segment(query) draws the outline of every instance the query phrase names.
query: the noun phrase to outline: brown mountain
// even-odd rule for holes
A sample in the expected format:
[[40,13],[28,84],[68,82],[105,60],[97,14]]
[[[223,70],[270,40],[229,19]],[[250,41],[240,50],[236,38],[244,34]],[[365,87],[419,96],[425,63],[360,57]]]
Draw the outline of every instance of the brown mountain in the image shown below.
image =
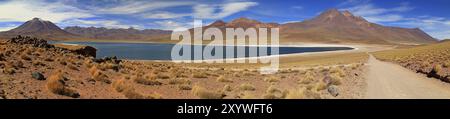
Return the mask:
[[28,21],[16,28],[4,32],[0,32],[0,37],[5,38],[10,38],[14,37],[18,35],[32,36],[34,37],[43,38],[51,40],[65,40],[70,39],[79,38],[79,36],[72,34],[61,29],[50,21],[46,21],[38,18],[33,18],[32,20]]
[[288,23],[280,26],[280,39],[287,41],[299,41],[303,42],[348,43],[367,43],[390,44],[418,44],[433,43],[438,41],[421,30],[417,28],[411,29],[395,27],[384,26],[377,24],[369,22],[363,18],[359,16],[355,16],[348,11],[339,11],[336,9],[331,9],[322,13],[318,16],[309,20],[306,20],[302,22]]
[[270,28],[277,27],[280,25],[277,23],[265,23],[255,20],[243,17],[237,19],[230,21],[232,22],[227,23],[221,20],[218,20],[214,22],[209,25],[205,26],[205,28],[214,27],[221,29],[230,28]]
[[75,26],[73,27],[66,27],[64,30],[73,34],[79,35],[90,39],[112,40],[149,40],[161,38],[164,38],[171,34],[171,31],[165,30],[150,29],[140,30],[132,28],[125,29],[119,28],[110,29],[102,27],[98,28],[94,27],[81,27]]

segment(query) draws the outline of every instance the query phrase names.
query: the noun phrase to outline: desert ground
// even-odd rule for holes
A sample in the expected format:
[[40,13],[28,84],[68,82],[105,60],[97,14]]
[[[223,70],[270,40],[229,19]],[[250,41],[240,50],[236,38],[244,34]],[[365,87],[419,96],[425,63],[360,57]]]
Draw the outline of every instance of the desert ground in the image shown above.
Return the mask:
[[[280,71],[275,74],[260,74],[257,69],[264,64],[197,64],[177,63],[162,61],[121,60],[113,58],[96,59],[73,52],[69,49],[59,48],[49,44],[24,39],[14,43],[4,39],[0,44],[0,98],[7,99],[72,99],[76,98],[89,99],[197,99],[322,99],[399,98],[449,98],[448,84],[444,82],[448,75],[448,57],[450,46],[447,42],[426,46],[420,46],[409,48],[386,45],[340,44],[356,48],[355,50],[294,54],[280,56]],[[430,62],[425,66],[418,69],[426,74],[416,73],[416,68],[409,68],[425,60]],[[443,56],[428,52],[429,50],[448,55]],[[406,55],[410,50],[417,51],[415,55]],[[284,43],[284,45],[299,45],[302,43]],[[432,71],[438,72],[439,76],[429,75]],[[431,60],[437,56],[446,60]],[[428,53],[426,57],[418,53]],[[428,72],[428,67],[434,67]],[[437,46],[440,50],[434,50]]]

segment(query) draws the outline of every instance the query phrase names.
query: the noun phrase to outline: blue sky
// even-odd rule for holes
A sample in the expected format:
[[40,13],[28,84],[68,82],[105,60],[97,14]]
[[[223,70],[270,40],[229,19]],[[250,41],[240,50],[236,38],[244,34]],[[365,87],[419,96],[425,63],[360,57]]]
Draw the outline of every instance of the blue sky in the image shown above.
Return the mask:
[[0,31],[4,31],[16,27],[25,21],[37,17],[54,22],[61,27],[72,26],[89,26],[113,28],[126,28],[133,27],[139,29],[168,29],[166,30],[180,29],[193,27],[192,22],[193,18],[201,19],[205,25],[219,19],[226,21],[241,17],[246,17],[266,22],[274,22],[283,23],[299,21],[312,18],[325,10],[332,8],[337,8],[341,10],[348,10],[359,16],[362,16],[368,20],[379,24],[391,26],[397,26],[411,28],[420,28],[434,37],[439,39],[450,38],[450,0],[290,0],[292,1],[285,0],[281,1],[273,0],[225,0],[221,1],[201,0],[188,1],[184,0],[81,0],[0,0]]

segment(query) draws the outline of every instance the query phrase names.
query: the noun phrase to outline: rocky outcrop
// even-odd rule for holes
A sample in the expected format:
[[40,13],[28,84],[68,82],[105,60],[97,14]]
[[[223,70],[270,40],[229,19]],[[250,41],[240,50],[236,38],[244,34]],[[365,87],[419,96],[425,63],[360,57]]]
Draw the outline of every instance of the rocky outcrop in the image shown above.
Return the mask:
[[53,47],[52,45],[48,44],[46,40],[35,38],[30,37],[28,36],[24,36],[18,35],[17,37],[11,38],[12,39],[5,41],[8,43],[13,43],[22,45],[25,44],[30,44],[34,46],[34,47],[49,48]]
[[55,47],[62,48],[78,54],[80,54],[84,56],[91,57],[96,57],[96,53],[97,49],[93,47],[89,46],[77,45],[59,44],[54,44]]
[[57,44],[53,45],[52,44],[48,44],[46,40],[42,39],[34,38],[36,37],[23,36],[19,35],[19,36],[12,38],[6,41],[6,43],[11,43],[21,45],[32,45],[33,47],[50,48],[56,48],[77,54],[90,57],[96,57],[96,53],[97,49],[93,47],[89,46],[75,45]]

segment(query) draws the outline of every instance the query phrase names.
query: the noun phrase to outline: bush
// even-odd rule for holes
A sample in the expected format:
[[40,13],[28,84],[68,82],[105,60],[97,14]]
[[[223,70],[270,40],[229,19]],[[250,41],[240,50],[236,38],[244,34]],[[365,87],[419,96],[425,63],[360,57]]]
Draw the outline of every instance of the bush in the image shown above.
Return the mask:
[[241,89],[239,90],[249,91],[253,91],[257,89],[252,85],[248,83],[243,83],[245,84],[241,84],[239,88]]
[[180,84],[182,85],[178,85],[178,88],[181,90],[192,90],[192,87],[190,85],[184,84]]
[[330,84],[335,85],[340,85],[341,83],[342,77],[338,74],[330,74],[330,78],[331,78]]
[[300,88],[298,89],[291,90],[287,93],[286,98],[287,99],[320,99],[320,94],[314,92],[310,90],[308,90],[305,88]]
[[53,75],[48,78],[47,87],[49,91],[55,94],[67,96],[71,97],[76,98],[80,97],[80,95],[76,90],[69,88],[66,86],[64,80],[65,80],[65,76],[64,78],[61,73],[58,73]]
[[219,76],[216,80],[219,82],[227,82],[231,83],[234,82],[230,79],[228,79],[223,76]]
[[149,94],[147,95],[139,93],[136,90],[132,89],[127,89],[129,90],[124,90],[122,93],[123,95],[129,99],[162,99],[162,96],[160,94],[156,93]]
[[112,88],[116,90],[118,92],[122,92],[128,89],[132,88],[132,86],[125,81],[127,80],[121,79],[117,79],[119,80],[114,80],[112,83]]
[[226,95],[224,93],[218,92],[207,90],[205,88],[198,86],[194,86],[192,89],[192,91],[193,95],[194,95],[202,99],[221,99],[225,97]]
[[19,57],[21,57],[21,59],[29,61],[32,59],[26,54],[23,54]]
[[173,79],[169,79],[168,82],[170,84],[181,84],[190,83],[190,81],[186,79],[175,78]]
[[207,73],[200,71],[196,72],[194,72],[192,76],[194,78],[208,78],[207,75]]
[[223,87],[223,91],[232,91],[232,87],[230,85],[226,85]]
[[133,77],[133,79],[136,83],[146,85],[162,85],[162,83],[158,80],[152,75],[153,76],[149,76],[145,78],[141,76],[137,75],[138,76]]
[[264,79],[264,81],[269,82],[279,82],[280,78],[273,76],[269,77],[268,77]]
[[300,79],[299,83],[304,84],[308,84],[314,82],[315,73],[312,71],[308,71],[304,74],[306,75]]

